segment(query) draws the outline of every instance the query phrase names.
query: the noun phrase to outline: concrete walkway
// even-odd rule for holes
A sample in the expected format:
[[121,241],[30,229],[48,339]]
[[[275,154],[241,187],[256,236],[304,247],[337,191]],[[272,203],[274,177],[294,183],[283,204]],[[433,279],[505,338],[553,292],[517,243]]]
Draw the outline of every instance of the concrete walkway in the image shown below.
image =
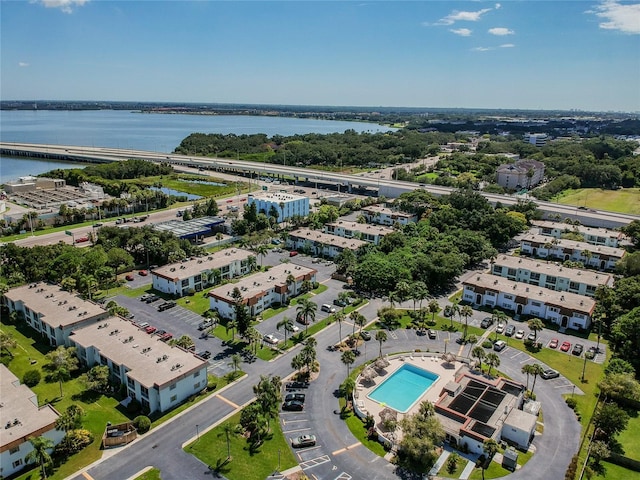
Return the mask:
[[435,463],[430,471],[429,470],[428,476],[433,476],[437,475],[437,474],[444,465],[452,452],[450,451],[445,449]]
[[467,480],[475,468],[476,464],[475,462],[471,460],[467,460],[467,464],[460,476],[459,478],[463,480]]

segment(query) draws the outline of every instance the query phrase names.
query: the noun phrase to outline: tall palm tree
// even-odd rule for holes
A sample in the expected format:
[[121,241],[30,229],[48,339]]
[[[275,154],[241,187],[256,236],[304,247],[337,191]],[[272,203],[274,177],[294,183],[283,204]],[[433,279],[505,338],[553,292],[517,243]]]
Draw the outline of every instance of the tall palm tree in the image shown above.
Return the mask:
[[482,362],[486,357],[486,353],[484,348],[480,346],[477,346],[472,349],[471,354],[472,357],[477,359],[479,363],[479,368],[481,372],[482,370]]
[[230,422],[224,422],[222,426],[223,434],[224,432],[226,440],[227,448],[227,460],[230,460],[231,458],[230,442],[231,436],[234,433],[235,429],[234,425]]
[[486,455],[488,460],[487,462],[483,462],[481,467],[482,473],[482,480],[486,479],[485,478],[485,465],[490,462],[493,457],[499,450],[499,445],[494,439],[490,438],[485,441],[483,446],[483,450]]
[[346,365],[347,369],[347,377],[349,377],[350,371],[350,366],[354,363],[356,358],[354,352],[351,350],[347,350],[342,353],[341,358],[341,362]]
[[533,364],[527,364],[522,367],[521,372],[521,373],[526,375],[526,391],[530,390],[529,389],[528,387],[530,375],[533,373],[532,366],[533,368]]
[[379,357],[382,357],[382,344],[387,341],[387,335],[385,331],[383,330],[378,330],[376,333],[375,338],[379,343]]
[[265,244],[261,244],[255,247],[255,251],[258,256],[260,259],[260,267],[262,267],[262,260],[266,255],[269,251],[269,247]]
[[470,306],[466,305],[460,309],[460,313],[459,314],[460,316],[465,318],[465,323],[464,328],[463,339],[466,339],[467,335],[468,327],[468,318],[473,315],[473,310]]
[[538,332],[544,329],[544,323],[538,318],[533,318],[527,322],[528,328],[534,332],[534,340],[537,340],[537,336]]
[[345,320],[346,316],[344,312],[345,311],[339,311],[334,314],[334,318],[338,324],[339,326],[339,340],[338,344],[342,342],[342,332],[341,330],[342,326],[342,322]]
[[429,302],[428,306],[428,310],[432,315],[432,322],[435,323],[435,315],[439,313],[441,309],[439,304],[437,300],[434,299]]
[[537,377],[543,373],[544,372],[544,368],[539,364],[535,364],[531,365],[532,369],[531,368],[531,373],[533,376],[533,382],[531,392],[533,394],[535,387]]
[[284,327],[285,337],[284,343],[286,344],[287,340],[287,335],[289,332],[293,332],[293,325],[294,327],[292,320],[290,319],[286,316],[284,316],[281,321],[279,321],[276,325],[276,329],[279,330]]
[[34,449],[26,455],[25,459],[27,463],[34,462],[40,465],[42,474],[42,478],[46,479],[47,477],[46,467],[51,462],[51,458],[47,450],[54,448],[54,442],[46,437],[40,436],[38,437],[30,438],[29,441]]
[[308,333],[308,326],[310,322],[315,321],[316,317],[317,308],[317,304],[308,299],[304,298],[299,301],[296,311],[297,315],[301,317],[304,321],[305,325],[305,334]]
[[242,362],[242,357],[237,352],[236,354],[231,355],[229,364],[227,365],[233,368],[234,373],[237,373],[238,369],[239,369]]
[[486,359],[485,360],[489,367],[488,375],[491,376],[491,368],[493,367],[497,368],[500,364],[500,358],[495,352],[491,352],[486,355]]

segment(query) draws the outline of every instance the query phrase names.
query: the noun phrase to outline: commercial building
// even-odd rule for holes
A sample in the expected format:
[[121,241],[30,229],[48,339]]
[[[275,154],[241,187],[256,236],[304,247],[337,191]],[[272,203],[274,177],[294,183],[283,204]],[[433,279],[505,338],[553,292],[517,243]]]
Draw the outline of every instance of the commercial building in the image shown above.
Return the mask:
[[261,192],[248,195],[248,199],[249,205],[255,204],[258,213],[263,213],[268,216],[273,207],[278,214],[277,222],[282,222],[295,216],[304,217],[309,216],[309,198],[302,195],[293,194],[282,192]]
[[329,258],[334,258],[344,250],[349,249],[354,251],[368,243],[358,239],[348,239],[334,235],[313,230],[306,228],[301,228],[289,233],[287,241],[287,247],[293,249],[316,255],[320,255]]
[[39,282],[11,289],[4,296],[4,301],[10,311],[23,315],[28,325],[47,338],[51,346],[65,345],[71,332],[80,327],[95,323],[109,316],[108,312],[95,303],[83,299],[67,291],[63,290],[60,286]]
[[235,283],[229,283],[212,289],[209,293],[211,309],[218,311],[221,316],[227,318],[235,319],[235,305],[236,301],[233,297],[233,292],[237,287],[242,297],[242,302],[247,308],[250,316],[256,316],[275,303],[284,304],[288,298],[295,296],[301,292],[303,281],[315,282],[317,270],[291,263],[282,263],[271,268],[267,271],[253,274],[243,278]]
[[541,147],[545,146],[550,137],[544,133],[527,133],[523,135],[524,141],[533,145],[537,147]]
[[0,476],[5,479],[25,467],[25,457],[34,449],[28,439],[42,436],[52,441],[55,445],[59,443],[65,435],[64,431],[54,428],[60,414],[49,404],[39,406],[36,394],[25,385],[20,384],[20,380],[2,364],[0,364],[0,391],[2,395],[0,410],[2,417],[0,428]]
[[247,250],[233,248],[219,251],[204,257],[199,257],[168,265],[152,270],[151,274],[153,282],[153,288],[162,292],[179,296],[187,295],[191,291],[200,291],[221,281],[244,275],[250,272],[251,266],[250,257],[255,255]]
[[497,307],[512,311],[517,315],[527,315],[551,321],[563,328],[580,329],[587,329],[590,325],[593,312],[595,308],[595,301],[591,298],[568,292],[562,292],[518,282],[494,275],[483,273],[469,277],[463,284],[463,300],[478,306]]
[[16,181],[11,181],[4,184],[4,187],[7,193],[14,193],[33,192],[37,190],[51,190],[60,189],[66,186],[66,181],[63,179],[48,178],[44,177],[25,176],[20,178]]
[[394,230],[383,226],[339,220],[338,221],[325,224],[324,228],[324,232],[330,234],[349,239],[358,239],[368,243],[379,244],[383,237],[386,235],[394,232]]
[[618,248],[625,236],[622,232],[603,228],[589,227],[581,225],[575,225],[557,222],[547,221],[532,221],[532,225],[537,228],[539,235],[550,236],[559,239],[563,236],[570,233],[580,235],[586,243],[594,245],[602,245],[610,247]]
[[586,266],[595,268],[602,271],[614,269],[617,262],[623,258],[627,251],[620,248],[593,245],[585,242],[579,242],[571,240],[554,238],[547,236],[533,234],[529,234],[521,239],[520,248],[522,254],[529,255],[536,257],[556,259],[560,261],[572,261],[581,262]]
[[496,181],[501,186],[508,189],[515,190],[524,188],[529,189],[535,186],[541,182],[544,176],[545,167],[543,163],[535,160],[526,159],[519,160],[514,163],[504,164],[499,166],[496,171],[497,177]]
[[187,220],[172,220],[152,225],[155,230],[169,232],[182,239],[187,239],[197,241],[202,241],[206,237],[212,235],[216,232],[221,232],[225,229],[224,225],[226,221],[221,217],[205,216]]
[[565,291],[581,295],[593,297],[598,286],[613,286],[613,277],[608,274],[596,271],[568,268],[553,262],[534,259],[519,256],[499,255],[493,263],[491,269],[491,273],[512,280],[546,288],[557,291]]
[[404,226],[410,223],[414,223],[418,220],[416,215],[376,205],[364,207],[361,209],[367,222],[382,225],[394,226],[396,223]]
[[113,379],[126,386],[128,396],[139,401],[143,407],[151,412],[157,411],[164,412],[176,406],[188,398],[204,389],[207,385],[207,368],[208,362],[179,347],[166,344],[157,336],[148,334],[130,322],[118,317],[110,317],[99,323],[76,329],[69,338],[69,345],[77,347],[77,355],[81,362],[87,366],[104,365],[108,366]]

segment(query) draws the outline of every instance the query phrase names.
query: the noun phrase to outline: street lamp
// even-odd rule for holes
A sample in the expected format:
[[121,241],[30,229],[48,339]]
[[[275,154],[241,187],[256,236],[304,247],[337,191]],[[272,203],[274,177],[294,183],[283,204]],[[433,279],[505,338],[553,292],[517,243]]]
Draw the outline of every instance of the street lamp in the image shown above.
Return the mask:
[[199,441],[199,424],[196,424],[196,431],[197,437],[197,441]]

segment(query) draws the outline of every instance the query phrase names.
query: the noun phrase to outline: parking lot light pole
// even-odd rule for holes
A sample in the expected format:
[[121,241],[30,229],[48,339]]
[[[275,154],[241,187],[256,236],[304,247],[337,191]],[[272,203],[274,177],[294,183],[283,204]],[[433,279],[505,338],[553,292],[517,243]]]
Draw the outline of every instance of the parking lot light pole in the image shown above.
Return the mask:
[[196,431],[197,437],[197,441],[199,441],[199,424],[196,424]]
[[587,359],[587,355],[585,353],[584,358],[583,367],[582,371],[581,380],[584,384],[585,382],[585,372]]

